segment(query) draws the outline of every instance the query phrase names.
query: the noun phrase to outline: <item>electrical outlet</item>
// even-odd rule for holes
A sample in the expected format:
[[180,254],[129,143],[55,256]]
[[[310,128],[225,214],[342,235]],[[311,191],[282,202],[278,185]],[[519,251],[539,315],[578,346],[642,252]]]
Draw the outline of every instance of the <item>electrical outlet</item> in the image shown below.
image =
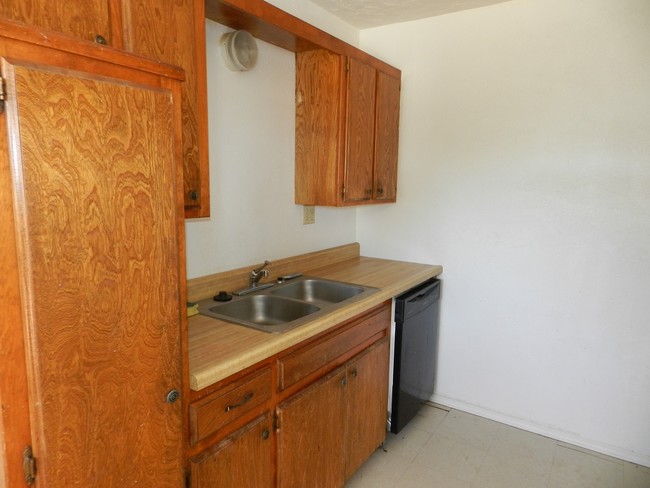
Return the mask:
[[315,207],[313,206],[303,206],[303,225],[308,224],[314,224],[315,222]]

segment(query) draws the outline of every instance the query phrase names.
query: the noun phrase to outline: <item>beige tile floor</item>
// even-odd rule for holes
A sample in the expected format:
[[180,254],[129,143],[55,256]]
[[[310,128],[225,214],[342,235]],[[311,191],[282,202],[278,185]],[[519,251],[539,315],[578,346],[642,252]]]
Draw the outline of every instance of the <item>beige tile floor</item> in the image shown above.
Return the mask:
[[397,435],[389,434],[383,448],[378,449],[347,484],[345,488],[586,488],[650,488],[650,468],[623,461],[457,410],[448,411],[430,406],[424,406],[418,415]]

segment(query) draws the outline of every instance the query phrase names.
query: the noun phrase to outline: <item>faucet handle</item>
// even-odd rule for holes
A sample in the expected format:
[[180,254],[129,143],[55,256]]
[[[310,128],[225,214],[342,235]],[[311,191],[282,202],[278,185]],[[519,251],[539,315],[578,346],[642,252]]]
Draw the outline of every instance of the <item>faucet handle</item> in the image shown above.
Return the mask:
[[268,265],[272,264],[271,263],[270,261],[266,260],[265,260],[263,264],[256,268],[252,271],[254,274],[258,274],[262,272],[264,270],[264,276],[268,276],[268,270],[265,270],[263,269]]
[[268,270],[263,269],[272,262],[266,260],[262,265],[252,270],[249,277],[249,283],[251,287],[255,287],[258,283],[262,277],[268,277]]

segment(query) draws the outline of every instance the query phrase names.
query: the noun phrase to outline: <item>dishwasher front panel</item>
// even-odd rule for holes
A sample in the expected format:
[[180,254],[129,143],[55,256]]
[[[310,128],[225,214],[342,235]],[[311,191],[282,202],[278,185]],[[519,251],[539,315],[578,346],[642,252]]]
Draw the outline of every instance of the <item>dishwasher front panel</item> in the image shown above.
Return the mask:
[[390,431],[396,434],[416,415],[423,402],[428,401],[433,394],[436,365],[440,291],[440,280],[433,279],[421,284],[396,298],[395,305],[395,336]]

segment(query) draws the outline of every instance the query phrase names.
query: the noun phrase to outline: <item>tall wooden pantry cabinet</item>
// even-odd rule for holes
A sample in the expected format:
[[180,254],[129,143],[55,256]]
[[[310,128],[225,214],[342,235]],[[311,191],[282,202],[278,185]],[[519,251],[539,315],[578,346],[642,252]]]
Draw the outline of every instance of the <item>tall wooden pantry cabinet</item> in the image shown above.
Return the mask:
[[181,347],[186,333],[185,313],[181,90],[182,70],[118,51],[23,25],[0,21],[0,311],[0,486],[11,488],[30,485],[49,488],[137,486],[162,488],[183,486],[183,433],[186,366]]

